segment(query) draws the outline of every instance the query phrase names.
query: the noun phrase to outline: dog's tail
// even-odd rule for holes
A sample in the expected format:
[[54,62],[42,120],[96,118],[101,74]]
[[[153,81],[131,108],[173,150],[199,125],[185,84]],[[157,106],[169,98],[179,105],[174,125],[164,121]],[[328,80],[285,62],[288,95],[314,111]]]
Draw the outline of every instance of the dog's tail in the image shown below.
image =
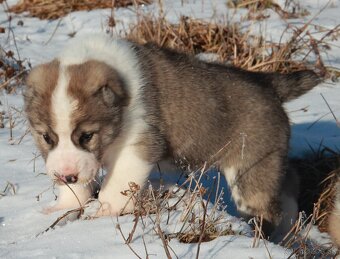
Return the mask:
[[304,71],[299,71],[287,74],[281,74],[275,73],[269,74],[273,86],[276,90],[278,95],[282,102],[286,102],[294,99],[302,95],[312,89],[322,81],[320,77],[314,72],[310,70],[302,70]]
[[337,246],[340,248],[340,179],[339,177],[338,182],[336,188],[336,194],[334,208],[333,213],[332,211],[329,217],[329,222],[328,229],[329,233]]

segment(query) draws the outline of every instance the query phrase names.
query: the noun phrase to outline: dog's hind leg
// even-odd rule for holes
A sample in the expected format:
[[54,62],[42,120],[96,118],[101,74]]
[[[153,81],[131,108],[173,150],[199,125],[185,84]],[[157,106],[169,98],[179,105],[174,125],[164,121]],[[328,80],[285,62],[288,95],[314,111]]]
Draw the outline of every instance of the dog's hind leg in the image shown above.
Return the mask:
[[266,237],[270,236],[271,240],[278,242],[282,239],[289,230],[297,214],[297,208],[295,200],[289,193],[282,191],[282,181],[284,176],[282,172],[282,159],[279,152],[274,152],[254,163],[246,168],[241,166],[237,167],[231,166],[225,166],[223,170],[231,190],[232,195],[238,210],[242,217],[249,219],[255,216],[263,216],[263,222],[262,229]]

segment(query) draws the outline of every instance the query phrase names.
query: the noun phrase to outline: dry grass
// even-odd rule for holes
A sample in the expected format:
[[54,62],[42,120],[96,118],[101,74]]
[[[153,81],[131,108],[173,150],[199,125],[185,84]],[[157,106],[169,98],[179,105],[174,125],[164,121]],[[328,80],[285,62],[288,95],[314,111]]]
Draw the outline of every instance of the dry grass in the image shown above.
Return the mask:
[[[134,238],[135,232],[138,225],[145,229],[146,227],[146,217],[151,223],[154,232],[162,241],[164,252],[167,258],[177,257],[174,250],[170,247],[170,240],[175,238],[184,243],[196,243],[196,258],[199,258],[201,243],[210,241],[221,236],[232,235],[240,235],[245,234],[233,230],[233,224],[225,219],[225,214],[221,213],[223,206],[221,197],[222,193],[216,196],[214,204],[209,203],[210,197],[219,183],[219,179],[216,179],[209,191],[204,188],[200,180],[206,172],[204,168],[194,173],[191,173],[184,183],[176,189],[168,190],[162,188],[155,190],[151,185],[141,193],[139,186],[132,184],[129,191],[122,193],[135,201],[134,224],[127,238],[121,230],[118,223],[118,229],[129,248],[136,254],[133,250],[130,244]],[[171,221],[180,226],[179,230],[175,232],[171,232],[163,229]],[[147,249],[145,246],[145,252],[147,256]]]
[[299,172],[300,181],[299,210],[302,211],[295,225],[291,231],[291,235],[284,240],[285,247],[293,249],[293,251],[289,258],[335,258],[340,252],[332,243],[321,245],[308,241],[308,234],[313,225],[318,227],[321,232],[327,232],[329,215],[333,210],[336,188],[336,184],[340,176],[340,155],[327,147],[314,151],[303,159],[296,159],[292,161],[292,165]]
[[94,9],[126,7],[132,5],[148,4],[152,1],[148,0],[98,0],[96,1],[90,0],[33,0],[21,0],[19,3],[13,6],[9,10],[10,12],[19,13],[28,12],[30,16],[37,17],[41,19],[57,19],[75,11],[89,11]]
[[291,231],[282,242],[285,248],[293,250],[287,258],[296,258],[300,259],[311,258],[336,258],[338,253],[331,243],[321,245],[314,242],[308,239],[309,234],[314,224],[316,215],[316,208],[312,215],[307,216],[302,212],[299,213],[299,216],[295,224],[292,228]]
[[8,92],[6,93],[10,93],[14,92],[17,86],[22,84],[23,79],[26,72],[27,71],[25,66],[21,60],[16,58],[15,57],[14,52],[11,50],[7,50],[7,51],[0,46],[0,90],[4,89]]
[[251,20],[261,20],[270,17],[262,12],[267,9],[271,9],[275,11],[283,19],[287,19],[298,18],[309,14],[309,12],[305,9],[300,6],[299,1],[295,1],[287,0],[285,2],[284,8],[283,8],[273,0],[229,0],[227,3],[228,7],[233,8],[245,8],[250,9],[248,13],[247,18]]
[[[141,232],[136,229],[149,229],[145,232],[150,233],[150,229],[162,241],[164,252],[167,258],[176,257],[176,252],[172,249],[170,241],[174,238],[184,243],[196,244],[196,258],[199,257],[201,244],[226,235],[246,235],[233,229],[233,224],[225,219],[225,214],[220,211],[226,209],[221,198],[223,193],[216,194],[214,205],[208,202],[215,189],[219,187],[220,179],[215,179],[209,190],[204,188],[200,181],[206,172],[204,167],[200,171],[191,173],[182,185],[175,189],[170,190],[162,188],[155,190],[152,186],[142,191],[138,185],[131,183],[130,188],[122,193],[124,195],[135,201],[134,222],[129,233],[125,234],[120,226],[118,216],[116,228],[131,251],[139,258],[144,258],[134,250],[133,243],[137,234]],[[308,234],[313,225],[317,225],[321,231],[326,231],[328,215],[332,208],[335,189],[335,183],[340,173],[340,169],[332,170],[334,168],[339,168],[340,156],[332,151],[332,156],[329,156],[330,149],[324,149],[310,156],[310,160],[293,161],[293,165],[299,170],[301,177],[301,186],[300,209],[305,212],[300,212],[299,217],[290,232],[282,242],[283,247],[293,250],[288,258],[334,258],[340,252],[330,244],[319,245],[308,240]],[[262,243],[269,259],[272,256],[267,245],[267,241],[262,232],[262,220],[260,216],[253,219],[254,232],[253,247],[257,248]],[[77,209],[68,211],[58,218],[45,230],[39,235],[51,230],[57,225],[63,225],[67,221],[81,216],[88,205],[81,206]],[[167,226],[171,221],[180,226],[175,232],[171,232]],[[142,236],[146,257],[149,258],[148,249]],[[92,217],[83,217],[83,219],[91,219]]]
[[[128,233],[124,233],[119,223],[119,216],[117,220],[116,228],[122,237],[125,243],[137,258],[144,258],[134,250],[133,245],[134,240],[140,237],[140,233],[136,238],[137,233],[146,229],[148,233],[153,232],[161,241],[165,256],[168,258],[178,257],[172,247],[170,241],[176,239],[183,243],[196,243],[196,258],[199,258],[201,243],[213,240],[221,236],[232,235],[240,235],[247,234],[234,230],[233,223],[225,219],[225,214],[220,212],[223,207],[221,193],[215,197],[215,204],[208,203],[208,201],[215,188],[218,188],[219,179],[216,179],[209,191],[205,189],[200,181],[206,171],[199,171],[191,174],[182,185],[177,188],[169,190],[162,187],[155,189],[150,185],[148,189],[140,190],[139,186],[133,183],[129,183],[129,189],[121,193],[130,199],[135,201],[135,205],[133,225]],[[92,201],[76,209],[70,210],[64,213],[60,216],[48,227],[43,231],[37,234],[37,236],[53,230],[57,226],[63,225],[68,221],[72,221],[78,218],[89,220],[97,216],[86,215],[86,209]],[[174,227],[168,227],[169,224],[175,224],[179,226],[176,230],[168,231]],[[145,257],[148,258],[148,249],[144,242]],[[142,235],[142,240],[144,241],[144,236]]]
[[[0,32],[2,37],[6,38],[6,42],[13,41],[14,43],[14,49],[8,49],[3,46],[0,46],[0,90],[5,89],[8,93],[12,93],[16,91],[17,86],[21,86],[23,82],[23,79],[27,70],[30,65],[26,60],[22,60],[16,43],[16,37],[13,30],[12,25],[12,20],[8,12],[8,5],[6,1],[0,1],[2,3],[4,10],[7,14],[8,18],[6,27],[0,27]],[[1,114],[0,116],[0,125],[1,123]]]
[[131,27],[129,33],[125,36],[129,39],[142,44],[151,42],[159,46],[171,48],[183,52],[192,54],[207,53],[212,53],[217,54],[219,60],[250,71],[278,71],[284,73],[308,68],[317,69],[322,76],[331,75],[326,68],[320,54],[328,46],[326,41],[331,37],[339,37],[340,28],[337,27],[324,33],[324,37],[320,40],[315,39],[308,31],[308,23],[298,27],[288,28],[293,32],[291,38],[287,41],[283,43],[267,42],[262,36],[255,36],[249,31],[242,31],[238,23],[231,23],[221,24],[194,19],[187,17],[182,17],[178,24],[172,24],[163,17],[156,17],[140,15],[137,25]]
[[[299,206],[301,211],[304,211],[308,215],[315,213],[314,221],[322,232],[327,232],[328,218],[329,214],[333,209],[333,203],[335,195],[337,178],[340,177],[340,155],[333,151],[327,148],[317,151],[319,152],[310,155],[304,159],[293,161],[294,165],[298,170],[300,178],[300,189]],[[328,152],[331,151],[331,154]]]

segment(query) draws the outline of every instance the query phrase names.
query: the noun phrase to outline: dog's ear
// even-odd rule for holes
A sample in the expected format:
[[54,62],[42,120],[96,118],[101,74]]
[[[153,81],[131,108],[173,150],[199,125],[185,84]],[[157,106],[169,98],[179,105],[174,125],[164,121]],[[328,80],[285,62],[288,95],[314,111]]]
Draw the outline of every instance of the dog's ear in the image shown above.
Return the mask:
[[105,86],[101,87],[101,92],[105,105],[109,106],[114,106],[117,102],[118,97],[114,92],[108,85],[103,85]]
[[122,79],[116,74],[113,76],[111,76],[109,80],[100,89],[101,94],[105,105],[109,107],[120,106],[125,106],[127,103],[127,97],[126,88],[124,83]]

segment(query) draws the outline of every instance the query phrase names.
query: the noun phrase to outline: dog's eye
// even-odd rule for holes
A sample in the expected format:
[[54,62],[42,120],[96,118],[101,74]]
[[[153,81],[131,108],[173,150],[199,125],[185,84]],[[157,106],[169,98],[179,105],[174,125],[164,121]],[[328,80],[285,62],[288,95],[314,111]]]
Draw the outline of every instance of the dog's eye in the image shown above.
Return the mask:
[[92,139],[93,135],[93,133],[82,133],[79,139],[79,142],[81,145],[86,144]]
[[50,145],[52,144],[52,140],[48,134],[46,133],[42,135],[44,136],[43,137],[46,143]]

